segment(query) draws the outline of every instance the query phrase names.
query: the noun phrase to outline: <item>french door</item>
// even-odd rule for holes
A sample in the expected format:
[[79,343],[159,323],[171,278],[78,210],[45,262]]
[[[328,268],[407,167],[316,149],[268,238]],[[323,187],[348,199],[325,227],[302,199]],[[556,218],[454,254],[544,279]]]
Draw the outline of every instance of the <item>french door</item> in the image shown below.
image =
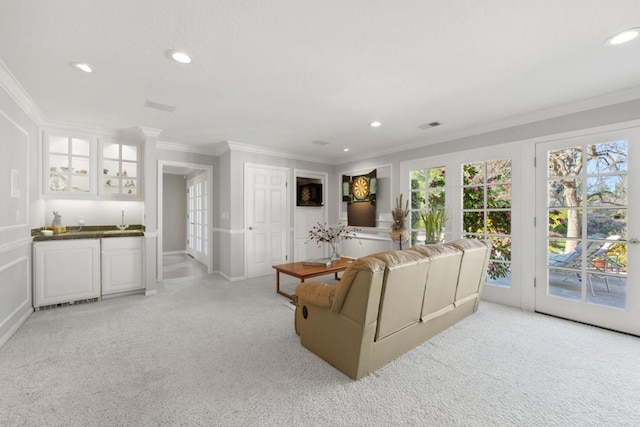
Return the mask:
[[287,232],[289,228],[287,184],[288,169],[268,166],[245,164],[245,249],[246,271],[249,278],[272,274],[274,265],[287,262]]
[[640,246],[638,240],[640,233],[640,132],[636,128],[538,144],[536,148],[536,311],[640,336]]
[[187,224],[187,253],[203,264],[208,266],[208,216],[209,200],[207,174],[203,173],[191,179],[187,183],[187,208],[188,213]]

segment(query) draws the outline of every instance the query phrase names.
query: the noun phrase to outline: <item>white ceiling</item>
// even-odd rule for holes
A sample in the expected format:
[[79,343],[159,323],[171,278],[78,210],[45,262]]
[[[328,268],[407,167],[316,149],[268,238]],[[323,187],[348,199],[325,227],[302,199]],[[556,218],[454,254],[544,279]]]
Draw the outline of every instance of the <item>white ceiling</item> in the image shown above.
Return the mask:
[[[162,129],[161,140],[209,149],[226,140],[326,161],[342,162],[362,155],[430,143],[543,116],[541,112],[564,105],[586,105],[581,101],[617,92],[636,93],[640,83],[640,40],[617,47],[604,46],[603,41],[616,32],[640,25],[640,0],[325,0],[197,0],[122,0],[100,1],[72,0],[3,0],[0,9],[0,58],[47,119],[117,129],[145,126]],[[194,56],[193,64],[183,65],[168,60],[166,51],[183,48]],[[173,114],[144,107],[145,100],[176,106]],[[71,61],[88,62],[97,69],[93,74],[83,74],[70,66]],[[435,120],[443,126],[423,131],[416,126]],[[379,119],[383,126],[374,130],[367,124]],[[322,147],[311,142],[315,140],[330,142]]]

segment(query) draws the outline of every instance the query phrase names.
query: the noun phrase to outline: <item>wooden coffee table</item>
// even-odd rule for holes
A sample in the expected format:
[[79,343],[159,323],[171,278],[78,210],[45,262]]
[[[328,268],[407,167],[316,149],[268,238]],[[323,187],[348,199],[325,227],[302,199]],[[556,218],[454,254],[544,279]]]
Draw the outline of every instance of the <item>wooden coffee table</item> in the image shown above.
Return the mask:
[[313,266],[303,265],[303,262],[298,262],[285,264],[275,265],[273,267],[276,271],[276,292],[294,301],[295,301],[295,295],[289,294],[280,289],[280,273],[299,278],[302,284],[308,278],[321,276],[333,273],[336,280],[338,280],[338,273],[346,270],[353,260],[352,258],[343,257],[339,260],[334,261],[328,266]]

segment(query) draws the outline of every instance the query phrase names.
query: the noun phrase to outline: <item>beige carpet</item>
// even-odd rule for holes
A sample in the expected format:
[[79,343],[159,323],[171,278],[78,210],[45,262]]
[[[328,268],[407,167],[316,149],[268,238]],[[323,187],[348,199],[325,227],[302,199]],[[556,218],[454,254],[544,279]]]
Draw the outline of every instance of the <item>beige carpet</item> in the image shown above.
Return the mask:
[[388,426],[474,425],[565,426],[640,425],[640,339],[484,302],[479,312],[362,380],[354,382],[301,346],[293,330],[293,313],[274,292],[273,277],[230,284],[215,276],[166,281],[154,297],[131,296],[34,313],[0,351],[0,426],[153,426],[157,425],[208,426]]

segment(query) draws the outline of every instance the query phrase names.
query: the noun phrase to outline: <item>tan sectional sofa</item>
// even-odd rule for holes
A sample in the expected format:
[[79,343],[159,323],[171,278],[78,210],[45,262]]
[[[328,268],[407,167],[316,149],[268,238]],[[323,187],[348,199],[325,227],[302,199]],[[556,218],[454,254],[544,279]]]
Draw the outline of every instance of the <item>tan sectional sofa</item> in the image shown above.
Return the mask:
[[297,297],[295,327],[304,346],[352,378],[357,379],[365,376],[476,311],[485,279],[491,246],[487,242],[469,239],[461,239],[449,243],[420,246],[401,251],[390,251],[371,255],[353,261],[337,285],[318,282],[308,282],[299,285],[296,290]]

